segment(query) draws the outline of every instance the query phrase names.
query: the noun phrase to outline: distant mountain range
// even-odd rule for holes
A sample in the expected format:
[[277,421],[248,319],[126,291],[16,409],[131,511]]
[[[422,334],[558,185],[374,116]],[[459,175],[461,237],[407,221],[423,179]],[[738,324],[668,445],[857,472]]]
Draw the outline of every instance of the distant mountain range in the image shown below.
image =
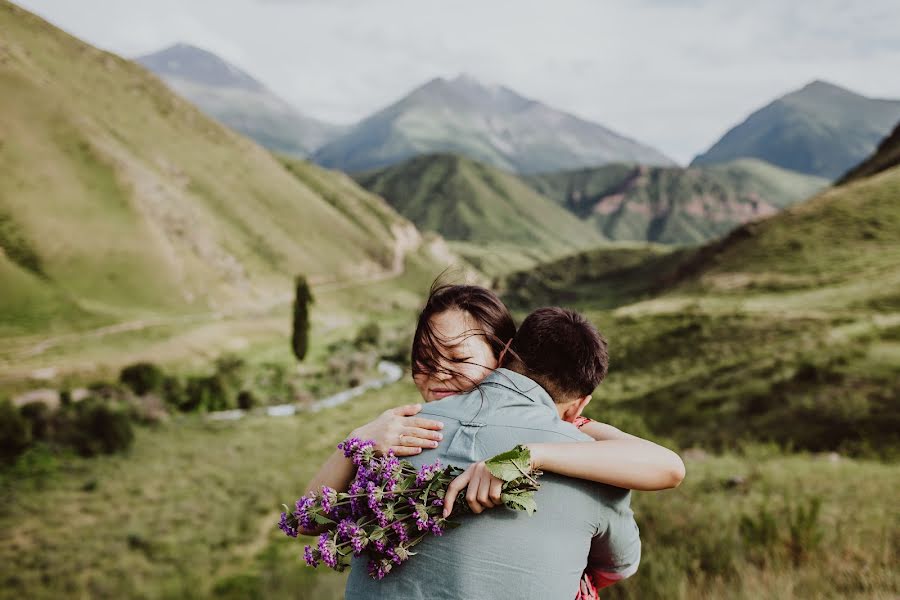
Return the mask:
[[269,90],[256,79],[212,53],[187,44],[178,44],[163,50],[137,58],[136,61],[158,75],[176,92],[222,123],[273,150],[300,157],[308,156],[319,147],[342,133],[346,128],[308,117]]
[[606,238],[617,241],[647,241],[668,244],[697,244],[719,236],[748,221],[772,215],[795,202],[808,198],[828,184],[827,180],[787,171],[755,159],[743,159],[720,165],[687,168],[617,165],[532,176],[525,179],[535,190],[549,197],[595,227]]
[[355,179],[368,190],[384,197],[395,209],[423,230],[435,231],[448,240],[483,245],[512,244],[543,259],[607,241],[656,242],[666,244],[698,244],[720,236],[742,223],[771,215],[796,202],[808,198],[829,184],[825,179],[793,173],[750,158],[721,165],[687,168],[616,164],[600,167],[522,177],[454,154],[422,155],[391,167],[358,175]]
[[259,146],[207,117],[133,62],[93,48],[5,0],[0,0],[0,28],[3,32],[0,107],[0,285],[0,334],[42,331],[121,319],[126,315],[176,314],[262,307],[285,301],[295,274],[304,273],[314,282],[354,281],[392,271],[421,241],[417,229],[382,200],[362,189],[347,176],[305,163],[283,163]]
[[691,165],[704,165],[727,162],[739,158],[757,158],[786,169],[834,180],[874,152],[876,146],[900,120],[900,100],[885,100],[868,98],[824,81],[815,81],[800,89],[779,98],[750,115],[745,121],[730,130],[707,151],[694,159]]
[[597,165],[612,162],[633,162],[656,165],[671,165],[676,163],[659,151],[598,125],[524,97],[506,87],[484,84],[469,76],[462,75],[454,79],[437,78],[414,90],[404,98],[360,122],[346,133],[319,149],[312,158],[321,165],[350,172],[360,172],[396,164],[416,155],[435,153],[451,153],[460,154],[489,165],[520,173],[530,173]]

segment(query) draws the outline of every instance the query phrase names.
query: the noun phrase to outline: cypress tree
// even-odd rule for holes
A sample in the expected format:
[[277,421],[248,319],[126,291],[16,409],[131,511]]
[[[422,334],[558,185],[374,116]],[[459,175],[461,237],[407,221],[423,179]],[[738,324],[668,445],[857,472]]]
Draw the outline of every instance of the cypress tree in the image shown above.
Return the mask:
[[310,289],[305,277],[299,274],[296,278],[296,292],[293,310],[293,323],[292,346],[293,351],[298,360],[302,361],[307,354],[309,342],[309,306],[314,300]]

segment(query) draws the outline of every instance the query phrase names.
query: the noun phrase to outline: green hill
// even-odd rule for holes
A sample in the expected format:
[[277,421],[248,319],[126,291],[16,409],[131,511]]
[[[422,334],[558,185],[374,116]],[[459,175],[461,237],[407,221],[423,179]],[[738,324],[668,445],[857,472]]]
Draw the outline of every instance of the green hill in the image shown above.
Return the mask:
[[887,135],[900,119],[900,100],[888,100],[868,98],[823,81],[814,81],[801,89],[785,95],[753,113],[743,122],[730,130],[706,152],[696,157],[691,165],[722,163],[744,157],[754,157],[790,170],[828,178],[834,180],[871,154],[880,140]]
[[286,300],[295,273],[306,273],[314,283],[355,279],[394,268],[397,251],[406,249],[419,238],[414,227],[378,198],[357,187],[349,178],[308,165],[288,169],[268,152],[209,119],[136,64],[87,45],[5,0],[0,3],[0,88],[0,127],[4,138],[0,148],[0,285],[2,293],[0,330],[11,333],[66,328],[146,314],[254,309]]
[[594,229],[530,188],[514,175],[456,155],[439,154],[417,157],[399,165],[358,176],[357,181],[368,190],[382,196],[401,214],[412,221],[420,230],[437,232],[448,240],[458,242],[455,247],[473,259],[482,253],[502,253],[497,269],[509,258],[516,260],[515,255],[531,257],[536,260],[556,256],[599,244],[604,240]]
[[522,311],[546,304],[571,304],[586,312],[611,341],[611,373],[589,410],[596,418],[620,419],[685,445],[736,446],[743,440],[769,440],[795,448],[892,455],[900,451],[900,414],[897,410],[900,380],[900,166],[828,190],[767,219],[740,226],[724,238],[693,249],[664,250],[657,247],[610,247],[588,251],[509,276],[504,285],[506,301]]
[[688,168],[649,167],[619,164],[587,169],[531,176],[525,180],[537,191],[551,198],[594,226],[608,239],[619,241],[645,241],[669,244],[696,244],[715,238],[748,221],[772,215],[782,208],[811,196],[827,184],[826,180],[790,172],[757,160],[743,159],[720,165]]

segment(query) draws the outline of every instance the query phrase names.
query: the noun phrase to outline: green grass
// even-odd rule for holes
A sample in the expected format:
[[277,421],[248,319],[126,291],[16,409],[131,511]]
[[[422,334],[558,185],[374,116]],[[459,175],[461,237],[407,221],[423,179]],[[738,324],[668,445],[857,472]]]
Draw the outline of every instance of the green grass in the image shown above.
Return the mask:
[[[27,477],[3,475],[0,517],[2,597],[50,598],[68,596],[159,598],[228,596],[278,598],[341,598],[342,577],[312,572],[301,564],[299,542],[285,538],[275,527],[280,503],[295,500],[315,467],[346,432],[383,409],[418,397],[410,382],[404,382],[367,395],[341,408],[289,418],[252,417],[235,423],[210,423],[187,416],[151,429],[141,428],[130,454],[92,459],[68,458],[47,459],[33,454]],[[606,593],[616,597],[717,597],[760,591],[764,597],[887,597],[899,589],[891,565],[896,561],[897,543],[888,533],[898,525],[891,493],[900,482],[894,466],[846,459],[833,463],[814,456],[784,457],[770,450],[763,453],[751,447],[744,456],[730,455],[688,461],[688,478],[680,489],[659,494],[636,494],[635,509],[644,540],[643,568],[635,578]],[[794,568],[784,542],[773,542],[763,570],[739,539],[738,524],[743,515],[755,516],[762,505],[781,515],[786,504],[798,504],[814,497],[822,498],[822,542],[803,563]],[[780,535],[788,536],[783,519],[779,519]],[[744,483],[728,484],[733,477],[741,477]]]

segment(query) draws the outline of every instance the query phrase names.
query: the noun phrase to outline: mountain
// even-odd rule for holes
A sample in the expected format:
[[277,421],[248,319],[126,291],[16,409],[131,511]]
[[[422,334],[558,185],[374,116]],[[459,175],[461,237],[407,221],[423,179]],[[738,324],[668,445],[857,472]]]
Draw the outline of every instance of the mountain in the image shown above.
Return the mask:
[[882,141],[874,154],[849,171],[837,182],[840,185],[863,178],[900,165],[900,121],[892,133]]
[[5,0],[0,0],[0,88],[0,131],[4,132],[0,152],[0,323],[1,332],[43,331],[150,314],[178,314],[239,309],[256,310],[285,300],[297,272],[306,274],[313,283],[357,280],[391,271],[420,241],[417,229],[379,198],[358,187],[349,177],[303,163],[289,170],[269,152],[205,116],[138,65],[85,44]]
[[720,163],[743,157],[755,157],[786,169],[834,180],[872,153],[879,141],[887,135],[900,119],[900,100],[870,99],[824,81],[814,81],[801,89],[785,95],[753,113],[743,122],[730,130],[706,152],[696,157],[691,165],[703,165]]
[[531,173],[615,162],[636,162],[661,165],[675,164],[672,160],[655,150],[598,125],[526,98],[503,86],[483,84],[469,76],[462,75],[452,80],[437,78],[416,89],[404,98],[360,122],[349,131],[317,151],[313,159],[320,164],[350,172],[358,172],[392,165],[417,155],[432,153],[457,153],[490,165],[513,171]]
[[[401,214],[412,221],[420,230],[437,232],[448,240],[468,243],[485,251],[495,251],[500,247],[515,248],[518,254],[526,254],[541,259],[581,249],[602,243],[603,239],[594,229],[548,199],[535,192],[512,174],[457,155],[434,154],[415,157],[397,165],[358,176],[357,181],[368,190],[383,197]],[[466,246],[457,246],[466,255]]]
[[306,156],[344,131],[344,127],[330,124],[305,116],[254,78],[210,52],[187,44],[178,44],[157,52],[140,57],[135,60],[162,78],[176,92],[222,123],[273,150],[300,157]]
[[638,166],[617,164],[594,168],[530,176],[524,179],[538,192],[549,197],[592,225],[608,239],[618,241],[647,241],[668,244],[697,244],[725,234],[739,224],[771,215],[795,202],[809,197],[827,185],[827,180],[787,171],[754,159],[743,159],[720,165],[687,168]]

